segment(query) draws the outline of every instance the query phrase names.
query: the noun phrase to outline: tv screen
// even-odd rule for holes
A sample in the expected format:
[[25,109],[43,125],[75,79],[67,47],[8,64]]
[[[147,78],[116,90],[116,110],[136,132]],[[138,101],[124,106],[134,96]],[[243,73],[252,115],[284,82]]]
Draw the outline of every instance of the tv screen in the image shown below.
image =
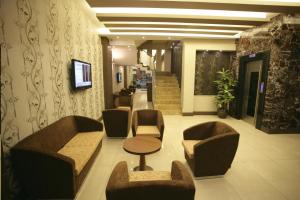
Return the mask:
[[72,59],[72,64],[73,84],[73,88],[76,89],[83,89],[92,87],[92,77],[91,64],[86,62],[81,61],[74,59]]

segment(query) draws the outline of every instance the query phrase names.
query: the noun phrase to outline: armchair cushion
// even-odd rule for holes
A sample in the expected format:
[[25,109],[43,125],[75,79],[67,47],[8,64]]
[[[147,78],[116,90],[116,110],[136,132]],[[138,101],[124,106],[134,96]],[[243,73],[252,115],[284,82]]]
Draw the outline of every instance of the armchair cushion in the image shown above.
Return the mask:
[[172,180],[171,175],[171,173],[166,171],[138,171],[134,172],[129,172],[129,182],[140,181],[149,181],[166,180]]
[[128,106],[118,106],[117,109],[126,110],[127,111],[131,111],[131,108]]
[[143,136],[159,137],[160,137],[160,133],[159,129],[155,126],[138,126],[137,128],[136,135]]
[[200,142],[202,140],[183,140],[182,143],[183,146],[185,151],[191,159],[194,157],[194,145]]

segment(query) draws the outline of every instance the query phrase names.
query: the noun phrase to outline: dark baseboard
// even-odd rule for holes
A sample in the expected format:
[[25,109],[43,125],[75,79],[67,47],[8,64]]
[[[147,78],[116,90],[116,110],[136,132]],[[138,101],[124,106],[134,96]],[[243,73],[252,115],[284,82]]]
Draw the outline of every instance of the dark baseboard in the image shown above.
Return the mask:
[[300,130],[296,128],[286,129],[287,130],[275,129],[269,129],[265,127],[261,127],[261,129],[260,130],[269,134],[300,134]]
[[216,111],[208,112],[196,111],[198,112],[194,112],[194,115],[215,115],[218,113]]
[[195,114],[192,112],[186,112],[181,114],[184,116],[193,116]]

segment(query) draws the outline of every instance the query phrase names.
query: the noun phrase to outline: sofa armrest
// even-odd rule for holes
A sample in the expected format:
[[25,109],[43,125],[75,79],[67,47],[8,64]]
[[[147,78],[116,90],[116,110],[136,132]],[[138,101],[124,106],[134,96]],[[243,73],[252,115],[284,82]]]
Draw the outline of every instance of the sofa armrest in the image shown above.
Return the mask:
[[211,136],[212,131],[215,125],[215,122],[205,122],[207,123],[202,123],[191,127],[185,130],[184,130],[183,134],[184,140],[202,140],[206,139]]
[[73,160],[65,156],[61,155],[57,153],[46,151],[27,148],[12,148],[11,152],[13,168],[15,170],[17,179],[18,179],[26,191],[35,199],[55,199],[59,198],[63,199],[70,198],[74,198],[77,190],[76,186],[75,175],[75,164]]
[[102,131],[103,130],[103,126],[101,122],[98,121],[87,117],[79,116],[74,116],[76,122],[77,130],[80,132],[98,131]]
[[137,112],[138,111],[134,111],[132,115],[132,132],[133,136],[136,136],[136,133],[138,125]]
[[160,134],[160,138],[162,141],[164,130],[164,121],[163,116],[161,112],[162,111],[157,111],[157,127],[159,130]]
[[106,187],[106,196],[108,197],[112,197],[115,193],[116,190],[120,190],[128,185],[129,180],[128,167],[126,161],[121,161],[115,166],[112,172]]
[[183,180],[188,183],[192,186],[194,185],[193,182],[193,180],[190,174],[184,165],[179,161],[173,161],[172,163],[171,174],[172,180]]

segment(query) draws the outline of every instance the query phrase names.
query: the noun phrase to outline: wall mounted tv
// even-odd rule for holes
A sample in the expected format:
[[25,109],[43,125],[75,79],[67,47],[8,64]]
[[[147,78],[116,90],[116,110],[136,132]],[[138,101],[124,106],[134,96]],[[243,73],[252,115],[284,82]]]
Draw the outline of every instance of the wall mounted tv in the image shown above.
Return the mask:
[[92,73],[91,64],[89,63],[74,59],[73,58],[71,62],[72,74],[72,85],[74,89],[84,89],[91,88],[92,86]]

